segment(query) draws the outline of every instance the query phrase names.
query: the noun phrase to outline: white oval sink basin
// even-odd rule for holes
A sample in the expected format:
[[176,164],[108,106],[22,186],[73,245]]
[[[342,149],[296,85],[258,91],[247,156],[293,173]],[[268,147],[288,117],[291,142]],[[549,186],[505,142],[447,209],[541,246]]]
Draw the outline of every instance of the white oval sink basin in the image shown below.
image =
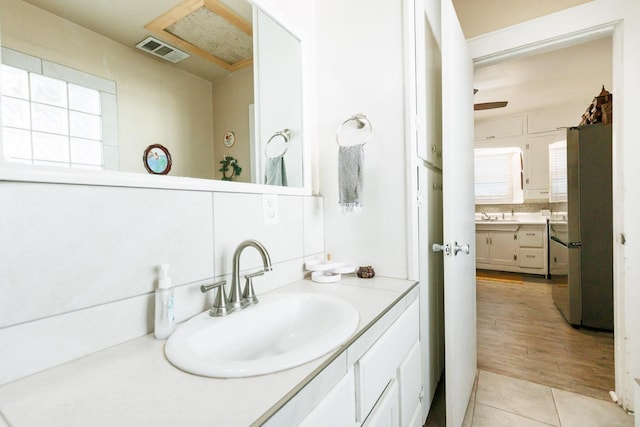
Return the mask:
[[165,355],[173,365],[183,370],[197,375],[224,378],[247,377],[275,372],[301,365],[324,355],[339,347],[355,332],[359,321],[358,312],[352,305],[338,298],[325,295],[301,293],[276,293],[261,296],[258,304],[222,317],[211,317],[206,311],[188,320],[170,336],[165,346]]

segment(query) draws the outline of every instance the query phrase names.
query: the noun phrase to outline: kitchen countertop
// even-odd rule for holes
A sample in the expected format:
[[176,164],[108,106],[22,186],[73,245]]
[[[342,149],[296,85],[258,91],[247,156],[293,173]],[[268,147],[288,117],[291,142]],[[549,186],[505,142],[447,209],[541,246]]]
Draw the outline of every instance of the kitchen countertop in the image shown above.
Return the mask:
[[475,214],[475,221],[476,225],[498,225],[502,224],[505,225],[509,224],[528,225],[534,224],[535,225],[544,225],[547,221],[547,217],[542,215],[539,213],[516,213],[512,216],[509,212],[504,214],[504,220],[502,214],[492,213],[487,215],[491,216],[491,220],[482,219],[482,214]]
[[5,385],[0,388],[0,426],[6,421],[13,427],[42,425],[51,426],[192,426],[209,425],[239,426],[258,425],[285,404],[291,397],[345,351],[347,347],[366,332],[379,319],[397,303],[405,299],[406,305],[417,298],[417,281],[380,277],[361,279],[354,276],[344,276],[341,281],[330,284],[318,284],[305,279],[281,287],[271,292],[307,292],[333,295],[353,304],[359,312],[360,318],[358,329],[347,343],[333,352],[306,364],[274,374],[246,378],[230,379],[207,378],[186,373],[172,366],[164,356],[163,348],[165,341],[155,340],[151,334],[106,349]]

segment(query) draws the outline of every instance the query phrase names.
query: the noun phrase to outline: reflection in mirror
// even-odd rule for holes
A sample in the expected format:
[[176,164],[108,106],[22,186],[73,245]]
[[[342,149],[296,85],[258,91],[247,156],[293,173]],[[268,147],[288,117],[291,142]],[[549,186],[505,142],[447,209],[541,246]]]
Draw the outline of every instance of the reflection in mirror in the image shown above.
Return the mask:
[[[229,155],[236,159],[243,172],[233,180],[265,184],[273,160],[266,155],[266,143],[279,131],[290,129],[288,147],[281,159],[281,167],[286,173],[286,182],[269,184],[303,187],[303,153],[301,97],[301,60],[299,40],[268,15],[243,0],[141,0],[134,2],[55,0],[3,0],[0,4],[3,55],[2,92],[2,147],[5,160],[41,166],[114,170],[148,174],[141,156],[148,145],[161,144],[170,150],[173,162],[169,175],[221,180],[220,161]],[[228,135],[234,134],[234,144],[228,144]],[[222,43],[223,39],[237,44]]]

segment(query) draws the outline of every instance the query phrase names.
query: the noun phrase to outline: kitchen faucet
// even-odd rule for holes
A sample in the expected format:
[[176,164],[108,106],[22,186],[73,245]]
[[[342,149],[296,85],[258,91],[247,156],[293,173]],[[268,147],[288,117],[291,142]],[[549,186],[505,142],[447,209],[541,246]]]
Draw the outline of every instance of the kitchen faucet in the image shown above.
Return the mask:
[[[270,257],[267,250],[259,241],[249,239],[240,243],[233,254],[233,269],[231,289],[228,299],[225,293],[224,285],[227,284],[225,280],[220,281],[210,285],[202,285],[200,291],[204,293],[212,289],[219,288],[213,306],[209,312],[210,315],[215,317],[224,316],[233,312],[244,308],[249,305],[258,303],[258,299],[255,295],[253,288],[252,279],[257,276],[263,275],[265,271],[271,271],[272,267]],[[254,247],[260,253],[263,263],[263,269],[259,271],[245,276],[245,288],[242,293],[240,289],[240,257],[243,250],[250,246]]]

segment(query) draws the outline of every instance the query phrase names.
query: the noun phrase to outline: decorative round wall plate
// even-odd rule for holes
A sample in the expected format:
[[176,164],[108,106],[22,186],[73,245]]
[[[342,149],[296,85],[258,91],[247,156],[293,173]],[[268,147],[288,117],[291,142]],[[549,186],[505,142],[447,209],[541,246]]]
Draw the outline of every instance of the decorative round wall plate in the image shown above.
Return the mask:
[[235,134],[232,132],[230,131],[226,133],[224,137],[224,145],[227,147],[232,147],[235,141]]
[[168,149],[160,144],[151,144],[145,150],[143,156],[143,162],[147,171],[152,174],[166,175],[171,170],[172,162],[171,156]]

